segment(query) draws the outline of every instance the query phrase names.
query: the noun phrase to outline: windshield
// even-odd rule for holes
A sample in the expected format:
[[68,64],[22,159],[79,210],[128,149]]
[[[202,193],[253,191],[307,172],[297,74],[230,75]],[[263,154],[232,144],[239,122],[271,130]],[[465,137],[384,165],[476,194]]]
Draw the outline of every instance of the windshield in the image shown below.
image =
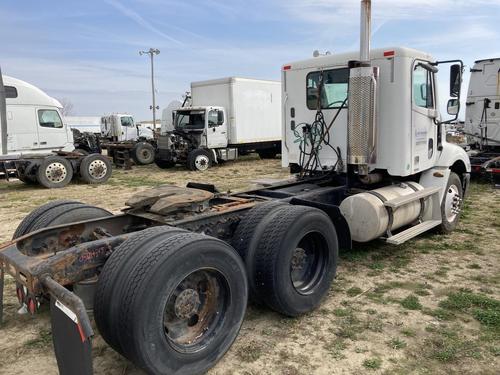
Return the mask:
[[175,127],[178,129],[196,129],[203,130],[205,127],[205,110],[198,110],[196,111],[177,111],[175,118]]

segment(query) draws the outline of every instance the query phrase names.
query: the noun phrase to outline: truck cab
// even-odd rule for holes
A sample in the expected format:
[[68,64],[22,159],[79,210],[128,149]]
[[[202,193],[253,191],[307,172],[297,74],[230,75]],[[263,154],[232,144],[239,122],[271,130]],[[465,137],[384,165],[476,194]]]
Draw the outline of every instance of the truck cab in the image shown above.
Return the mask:
[[101,119],[101,136],[112,141],[119,142],[137,141],[141,138],[148,139],[153,139],[153,130],[143,127],[136,126],[133,116],[126,114],[113,114],[111,115],[103,116]]
[[[447,143],[443,135],[444,127],[439,126],[440,116],[438,109],[437,70],[436,61],[430,54],[407,48],[391,48],[371,50],[371,62],[374,74],[373,79],[376,100],[373,104],[373,125],[366,138],[357,143],[369,144],[367,159],[368,171],[382,170],[392,176],[406,177],[461,160],[463,173],[467,168],[468,157],[459,146]],[[303,167],[303,147],[306,142],[304,124],[311,124],[319,110],[328,125],[335,118],[334,123],[328,130],[322,129],[330,147],[322,147],[319,151],[320,164],[316,165],[314,169],[346,172],[349,163],[348,148],[359,153],[348,137],[349,119],[353,114],[350,110],[355,101],[349,99],[350,63],[358,57],[357,53],[347,53],[313,58],[284,65],[283,73],[284,129],[282,166]]]
[[199,147],[206,147],[211,149],[227,147],[228,143],[226,117],[224,108],[211,106],[205,107],[188,107],[182,108],[176,111],[174,117],[174,127],[175,131],[184,134],[189,134],[195,139]]
[[7,134],[7,154],[20,155],[24,154],[43,153],[54,151],[70,151],[74,150],[72,133],[65,123],[61,114],[62,104],[31,84],[8,76],[3,76],[6,93],[6,107],[8,127]]
[[471,77],[467,94],[465,124],[465,131],[472,141],[471,143],[479,148],[500,148],[500,58],[492,58],[490,59],[480,60],[476,61],[471,71]]

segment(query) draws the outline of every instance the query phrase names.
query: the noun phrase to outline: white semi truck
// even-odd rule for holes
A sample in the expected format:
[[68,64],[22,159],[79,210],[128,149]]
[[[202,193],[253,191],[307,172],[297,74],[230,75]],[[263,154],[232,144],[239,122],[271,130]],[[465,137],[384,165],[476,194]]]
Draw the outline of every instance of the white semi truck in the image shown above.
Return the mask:
[[[54,348],[61,374],[92,374],[91,338],[93,331],[85,306],[93,309],[97,328],[107,343],[149,374],[202,374],[217,363],[236,339],[244,317],[249,294],[259,303],[283,315],[297,317],[318,307],[329,292],[337,270],[339,249],[351,249],[353,241],[362,242],[378,239],[397,245],[434,228],[449,234],[457,225],[469,180],[470,162],[464,149],[445,141],[444,124],[458,117],[462,63],[451,65],[450,119],[444,122],[438,111],[437,72],[443,64],[426,53],[406,48],[391,48],[369,51],[371,1],[362,0],[361,52],[326,56],[285,64],[282,71],[283,163],[298,172],[298,178],[238,193],[221,193],[211,184],[190,183],[185,187],[165,186],[139,193],[129,199],[123,213],[114,215],[102,209],[72,202],[53,202],[30,214],[19,226],[14,240],[0,247],[0,262],[16,281],[18,299],[34,315],[43,296],[50,296]],[[62,218],[54,213],[71,211]],[[49,227],[39,231],[40,221]],[[93,284],[94,299],[88,296]]]
[[92,134],[98,138],[100,148],[107,149],[109,157],[113,157],[115,164],[121,165],[117,159],[130,158],[137,164],[143,165],[153,163],[155,155],[155,151],[156,143],[153,130],[149,128],[135,123],[133,116],[126,114],[115,113],[110,115],[100,116],[70,116],[65,118],[68,125],[74,132],[75,138],[85,138],[80,136],[79,132],[85,135]]
[[100,155],[84,155],[76,150],[72,132],[67,126],[61,113],[62,106],[58,101],[31,84],[8,76],[3,76],[0,80],[0,107],[2,111],[0,134],[1,141],[0,148],[0,175],[6,179],[14,176],[27,183],[38,183],[49,188],[65,187],[75,177],[79,177],[87,183],[101,183],[107,181],[111,174],[111,166],[109,161]]
[[[166,118],[162,119],[162,133],[158,140],[158,149],[155,162],[160,168],[170,168],[177,164],[186,164],[190,170],[204,171],[214,163],[237,159],[238,155],[256,151],[263,158],[274,158],[281,150],[281,86],[280,82],[231,77],[227,78],[191,83],[191,95],[186,105],[173,112],[173,122]],[[168,123],[173,123],[173,130],[167,127]],[[170,116],[172,112],[166,111],[163,115]]]
[[464,131],[471,147],[471,156],[472,172],[475,174],[489,174],[498,185],[500,174],[500,58],[492,58],[476,61],[471,71],[470,81],[467,95]]

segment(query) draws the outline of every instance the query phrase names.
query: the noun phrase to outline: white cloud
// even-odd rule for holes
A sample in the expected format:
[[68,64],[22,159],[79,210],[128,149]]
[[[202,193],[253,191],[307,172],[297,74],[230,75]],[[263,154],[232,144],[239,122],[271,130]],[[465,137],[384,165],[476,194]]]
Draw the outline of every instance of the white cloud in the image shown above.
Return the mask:
[[105,2],[117,9],[119,11],[127,17],[131,19],[139,25],[153,33],[158,35],[163,38],[178,45],[184,45],[184,43],[168,35],[154,26],[153,24],[145,19],[140,15],[130,8],[125,6],[116,0],[105,0]]

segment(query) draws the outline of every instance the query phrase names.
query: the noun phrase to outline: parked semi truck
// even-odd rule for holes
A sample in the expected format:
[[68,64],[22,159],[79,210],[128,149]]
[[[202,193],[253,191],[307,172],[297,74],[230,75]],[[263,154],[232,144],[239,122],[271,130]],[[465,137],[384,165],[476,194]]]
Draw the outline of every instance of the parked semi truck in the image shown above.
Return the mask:
[[[153,130],[147,127],[136,124],[133,117],[128,114],[115,114],[117,113],[103,116],[72,116],[66,117],[67,124],[73,131],[77,138],[87,140],[90,138],[98,137],[99,145],[102,149],[107,149],[109,156],[113,157],[116,163],[118,155],[127,154],[127,158],[132,158],[136,164],[144,165],[153,163],[155,154],[156,143]],[[78,130],[81,134],[77,133]]]
[[[281,86],[279,82],[232,77],[207,81],[191,83],[191,96],[184,106],[174,111],[173,129],[167,129],[168,119],[162,119],[162,133],[158,140],[158,149],[155,162],[161,168],[170,168],[178,164],[185,164],[190,170],[204,171],[214,163],[237,159],[238,155],[256,151],[262,158],[274,158],[281,150]],[[167,111],[165,114],[169,117],[171,112]]]
[[0,83],[0,107],[2,112],[0,134],[1,141],[0,150],[0,176],[5,178],[16,177],[26,183],[38,183],[49,188],[57,188],[66,186],[75,176],[87,183],[102,183],[108,180],[112,172],[111,165],[107,158],[100,155],[85,155],[81,152],[79,140],[76,145],[72,132],[67,126],[61,114],[62,107],[59,102],[31,84],[8,76],[1,76]]
[[[327,294],[336,275],[339,249],[350,249],[353,241],[362,242],[379,239],[395,246],[433,228],[449,234],[456,228],[469,181],[470,163],[464,149],[445,141],[444,122],[438,111],[437,74],[448,62],[439,62],[427,53],[405,48],[389,48],[370,51],[370,0],[362,3],[361,53],[337,54],[284,64],[282,72],[283,164],[299,172],[295,179],[239,193],[221,193],[211,184],[189,183],[187,187],[163,186],[131,196],[123,213],[114,215],[102,209],[75,202],[53,202],[32,212],[16,230],[13,241],[0,247],[2,270],[16,279],[18,299],[34,315],[41,300],[50,299],[54,348],[61,374],[92,374],[91,338],[94,334],[86,308],[93,308],[97,328],[107,343],[149,374],[201,374],[217,363],[235,340],[244,317],[248,295],[263,305],[286,316],[297,317],[318,307]],[[450,121],[456,120],[459,108],[462,63],[453,63],[450,69],[452,99],[449,103]],[[93,287],[95,295],[92,300],[86,292]]]
[[475,174],[489,174],[497,184],[500,184],[500,58],[492,58],[476,61],[471,71],[471,75],[467,94],[465,126],[464,131],[468,139],[471,146],[471,156],[472,172]]

